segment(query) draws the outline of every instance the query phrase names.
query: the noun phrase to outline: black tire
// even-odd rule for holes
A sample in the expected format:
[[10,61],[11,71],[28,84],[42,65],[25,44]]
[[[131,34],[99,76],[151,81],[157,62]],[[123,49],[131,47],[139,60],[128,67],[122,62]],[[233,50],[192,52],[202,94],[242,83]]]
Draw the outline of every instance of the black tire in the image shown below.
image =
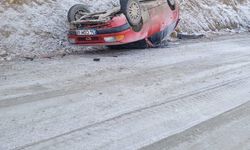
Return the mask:
[[170,5],[171,10],[175,10],[176,8],[176,0],[167,0],[169,7]]
[[131,26],[133,30],[133,31],[137,32],[141,31],[141,30],[143,26],[143,22],[142,21],[137,25],[135,26]]
[[121,10],[121,11],[126,17],[128,22],[132,28],[135,32],[139,32],[142,29],[143,23],[141,10],[141,6],[140,5],[139,0],[120,0]]
[[90,13],[90,12],[87,6],[86,6],[82,4],[77,4],[73,6],[69,9],[68,14],[68,16],[67,17],[69,22],[75,21],[79,19],[80,19],[81,16],[80,16],[79,12]]

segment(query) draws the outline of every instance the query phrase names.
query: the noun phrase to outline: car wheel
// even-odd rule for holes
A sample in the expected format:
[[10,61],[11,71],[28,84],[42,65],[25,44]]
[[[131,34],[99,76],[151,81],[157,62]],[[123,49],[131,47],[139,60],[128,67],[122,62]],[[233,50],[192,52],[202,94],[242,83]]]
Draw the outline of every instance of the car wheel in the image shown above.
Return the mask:
[[80,19],[84,14],[89,13],[91,12],[88,10],[87,6],[86,6],[82,4],[77,4],[73,6],[69,9],[68,14],[68,16],[67,17],[69,22],[75,21]]
[[176,6],[176,0],[167,0],[169,5],[171,9],[171,10],[175,10]]
[[120,0],[121,10],[121,11],[126,17],[128,22],[134,31],[139,32],[141,29],[143,25],[142,17],[141,8],[140,4],[138,0]]

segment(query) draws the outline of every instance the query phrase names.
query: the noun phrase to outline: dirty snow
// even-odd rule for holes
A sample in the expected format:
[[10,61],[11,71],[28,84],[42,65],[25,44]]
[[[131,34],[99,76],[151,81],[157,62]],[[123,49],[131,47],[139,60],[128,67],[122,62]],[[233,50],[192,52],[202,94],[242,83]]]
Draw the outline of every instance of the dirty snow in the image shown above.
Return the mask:
[[[0,2],[0,20],[1,18],[0,27],[0,54],[3,53],[5,59],[11,59],[17,56],[28,56],[34,57],[35,55],[42,56],[58,55],[74,51],[85,50],[86,48],[68,45],[66,36],[67,32],[67,22],[66,18],[67,10],[73,5],[77,3],[84,3],[91,6],[91,10],[102,10],[111,7],[115,4],[117,5],[117,1],[107,0],[96,0],[98,1],[90,0],[27,0],[5,0]],[[181,0],[181,16],[182,20],[180,24],[180,29],[182,32],[197,33],[219,32],[225,31],[236,32],[248,30],[250,23],[250,0],[209,0],[205,1],[195,0]],[[0,55],[0,61],[4,58]]]
[[185,32],[209,32],[229,31],[234,32],[247,31],[250,26],[250,0],[208,0],[204,1],[196,0],[182,0],[181,5],[182,12],[181,15],[182,21],[180,25],[181,30]]

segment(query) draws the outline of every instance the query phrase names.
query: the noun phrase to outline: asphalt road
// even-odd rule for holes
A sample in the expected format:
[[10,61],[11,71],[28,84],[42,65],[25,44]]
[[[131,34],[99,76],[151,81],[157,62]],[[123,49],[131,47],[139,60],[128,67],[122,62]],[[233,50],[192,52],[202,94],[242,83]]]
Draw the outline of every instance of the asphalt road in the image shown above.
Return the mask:
[[[42,59],[37,59],[33,61],[19,61],[7,62],[0,64],[0,150],[99,150],[133,150],[137,149],[148,150],[198,150],[202,149],[211,150],[250,150],[250,34],[237,35],[217,37],[212,39],[203,39],[175,42],[164,48],[140,50],[113,50],[95,49],[62,58]],[[100,58],[100,61],[93,61],[93,58]]]

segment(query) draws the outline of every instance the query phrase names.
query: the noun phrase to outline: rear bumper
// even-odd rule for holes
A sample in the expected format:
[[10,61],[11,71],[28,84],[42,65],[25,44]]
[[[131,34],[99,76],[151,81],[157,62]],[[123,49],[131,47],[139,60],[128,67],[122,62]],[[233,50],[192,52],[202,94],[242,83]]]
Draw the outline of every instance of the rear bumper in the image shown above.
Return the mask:
[[88,46],[89,45],[93,46],[94,45],[116,45],[125,43],[131,41],[127,38],[131,33],[130,26],[127,22],[126,24],[116,27],[105,29],[96,29],[96,35],[78,35],[76,34],[76,30],[70,30],[68,34],[68,37],[69,41],[71,44],[84,45]]
[[68,34],[68,39],[71,44],[83,45],[88,46],[97,46],[106,45],[119,45],[134,42],[142,39],[145,38],[146,34],[143,34],[136,32],[133,31],[128,23],[125,24],[117,27],[116,27],[105,29],[96,29],[96,35],[78,35],[76,34],[76,30],[70,30]]
[[119,32],[107,34],[100,34],[92,36],[83,36],[70,34],[68,35],[68,39],[71,44],[84,45],[88,46],[101,45],[116,45],[124,43],[126,43],[126,35],[128,34],[129,30],[130,29]]

